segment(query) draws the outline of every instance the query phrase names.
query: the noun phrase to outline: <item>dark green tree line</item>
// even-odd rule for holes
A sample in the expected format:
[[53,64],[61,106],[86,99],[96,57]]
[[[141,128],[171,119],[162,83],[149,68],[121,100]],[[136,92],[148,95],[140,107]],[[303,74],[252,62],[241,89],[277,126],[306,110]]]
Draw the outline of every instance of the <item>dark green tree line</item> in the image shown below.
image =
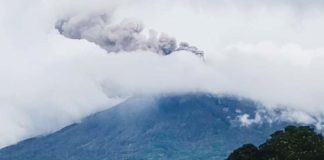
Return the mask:
[[324,160],[324,140],[322,135],[315,132],[313,127],[307,126],[288,126],[283,130],[277,131],[271,135],[269,139],[258,147],[252,144],[246,144],[232,152],[226,160]]

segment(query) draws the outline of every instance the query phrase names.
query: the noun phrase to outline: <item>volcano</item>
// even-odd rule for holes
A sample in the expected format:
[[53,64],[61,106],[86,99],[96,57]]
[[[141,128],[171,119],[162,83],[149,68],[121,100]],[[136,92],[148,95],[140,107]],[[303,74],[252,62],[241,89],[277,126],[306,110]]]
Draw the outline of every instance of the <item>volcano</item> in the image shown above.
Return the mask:
[[25,140],[15,145],[4,148],[0,150],[0,160],[101,160],[162,159],[186,160],[191,159],[213,159],[218,160],[225,159],[232,150],[246,143],[260,144],[274,131],[283,128],[286,124],[282,122],[266,123],[253,124],[249,126],[242,126],[237,117],[244,113],[253,118],[260,104],[251,100],[230,96],[218,96],[210,94],[187,94],[179,95],[141,96],[129,99],[117,106],[92,115],[84,119],[79,123],[72,124],[54,133]]

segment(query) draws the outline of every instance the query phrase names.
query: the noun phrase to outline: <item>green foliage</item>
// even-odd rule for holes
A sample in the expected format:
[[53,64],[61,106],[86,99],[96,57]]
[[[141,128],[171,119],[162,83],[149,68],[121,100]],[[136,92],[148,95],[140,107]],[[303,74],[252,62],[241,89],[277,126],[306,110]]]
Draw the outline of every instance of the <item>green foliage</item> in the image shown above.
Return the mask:
[[324,140],[322,135],[316,133],[312,127],[306,126],[288,126],[282,131],[278,131],[272,134],[270,138],[265,143],[260,145],[258,148],[251,144],[244,145],[231,153],[227,160],[324,160]]
[[231,160],[257,160],[258,148],[252,144],[246,144],[244,145],[238,149],[233,152],[229,157],[228,159]]

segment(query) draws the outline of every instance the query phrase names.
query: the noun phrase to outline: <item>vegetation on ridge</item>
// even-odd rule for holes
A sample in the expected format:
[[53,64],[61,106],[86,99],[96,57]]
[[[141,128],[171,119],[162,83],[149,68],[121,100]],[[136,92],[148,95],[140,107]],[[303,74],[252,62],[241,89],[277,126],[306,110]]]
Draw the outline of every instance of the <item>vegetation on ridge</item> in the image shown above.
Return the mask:
[[274,132],[268,140],[263,144],[257,147],[252,144],[246,144],[232,152],[226,160],[324,160],[324,140],[322,135],[315,132],[313,127],[305,126],[289,126],[282,130]]

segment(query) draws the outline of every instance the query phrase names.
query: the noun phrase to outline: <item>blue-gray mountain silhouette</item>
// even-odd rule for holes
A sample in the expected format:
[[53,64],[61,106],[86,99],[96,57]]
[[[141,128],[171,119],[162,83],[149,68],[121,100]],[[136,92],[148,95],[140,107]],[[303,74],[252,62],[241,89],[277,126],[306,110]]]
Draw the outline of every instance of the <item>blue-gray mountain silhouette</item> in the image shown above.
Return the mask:
[[235,120],[237,116],[243,113],[249,114],[252,118],[258,104],[250,100],[227,96],[218,96],[207,94],[187,94],[183,95],[143,96],[144,97],[131,98],[125,102],[117,106],[95,114],[86,118],[80,123],[71,125],[55,133],[48,135],[34,138],[23,141],[15,145],[0,150],[0,160],[125,160],[133,160],[150,159],[154,160],[163,159],[182,160],[213,159],[218,160],[225,159],[232,150],[246,143],[253,143],[258,144],[262,142],[274,131],[282,128],[285,124],[279,122],[271,124],[264,123],[247,127],[243,127]]

